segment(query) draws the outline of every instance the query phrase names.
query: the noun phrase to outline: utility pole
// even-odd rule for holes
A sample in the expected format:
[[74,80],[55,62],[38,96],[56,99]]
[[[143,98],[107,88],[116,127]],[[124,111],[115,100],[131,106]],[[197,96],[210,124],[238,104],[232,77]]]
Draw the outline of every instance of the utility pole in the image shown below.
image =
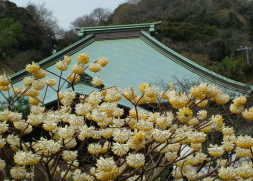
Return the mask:
[[241,52],[245,51],[246,55],[246,64],[248,64],[249,66],[250,62],[249,55],[249,51],[253,49],[253,48],[245,46],[242,46],[242,45],[236,50],[239,51],[243,51]]

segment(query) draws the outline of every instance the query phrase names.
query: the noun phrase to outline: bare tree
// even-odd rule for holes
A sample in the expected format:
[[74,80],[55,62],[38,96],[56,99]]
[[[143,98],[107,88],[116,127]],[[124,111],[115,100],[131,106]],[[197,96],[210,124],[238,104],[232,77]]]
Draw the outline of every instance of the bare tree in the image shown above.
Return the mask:
[[96,26],[97,24],[96,20],[91,16],[89,15],[85,15],[81,17],[79,17],[72,22],[71,24],[76,27],[83,27],[92,26]]
[[95,8],[97,9],[93,10],[94,11],[90,14],[91,16],[92,17],[96,20],[98,25],[102,25],[105,24],[111,14],[110,11],[107,10],[102,8]]
[[57,21],[55,17],[53,15],[52,11],[48,10],[45,6],[45,4],[40,4],[38,5],[30,3],[26,8],[28,10],[32,13],[34,17],[40,25],[46,29],[51,31],[55,33],[57,33],[59,30],[60,29],[57,23]]
[[81,27],[94,26],[105,25],[107,22],[111,14],[111,12],[105,9],[101,8],[97,8],[90,13],[90,14],[79,17],[72,22],[71,24],[76,27]]

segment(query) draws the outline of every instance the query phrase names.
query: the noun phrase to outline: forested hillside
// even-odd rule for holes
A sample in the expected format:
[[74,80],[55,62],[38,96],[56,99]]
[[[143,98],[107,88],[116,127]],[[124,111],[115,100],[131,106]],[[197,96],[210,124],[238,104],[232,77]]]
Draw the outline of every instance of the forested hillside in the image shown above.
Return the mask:
[[[246,64],[246,52],[236,50],[241,46],[253,47],[253,1],[249,0],[146,0],[131,0],[127,3],[121,4],[114,12],[110,12],[102,8],[97,8],[91,13],[77,18],[72,24],[73,26],[93,26],[117,24],[126,24],[162,21],[155,36],[169,47],[199,63],[217,72],[236,80],[248,83],[253,83],[252,75],[253,59],[252,51],[249,52],[249,57],[252,64]],[[22,69],[28,62],[41,60],[51,54],[54,49],[58,50],[63,48],[72,43],[78,39],[73,30],[67,31],[60,31],[55,21],[53,21],[51,14],[45,9],[40,9],[34,5],[30,5],[26,8],[22,8],[18,7],[13,3],[0,0],[0,65],[3,64],[14,70]]]
[[26,9],[18,7],[13,3],[6,1],[0,1],[0,63],[9,66],[14,71],[18,70],[26,64],[32,60],[34,61],[39,60],[51,54],[55,40],[55,36],[53,31],[49,28],[47,28],[42,20],[36,12],[35,7],[31,6]]
[[[157,21],[161,20],[162,23],[159,29],[160,31],[157,37],[164,43],[186,56],[218,72],[237,80],[253,83],[252,78],[252,65],[245,65],[245,52],[241,52],[235,51],[241,46],[252,47],[253,21],[253,1],[247,0],[161,0],[143,0],[122,4],[115,10],[110,19],[110,24],[122,24],[139,23]],[[253,53],[251,57],[252,64],[253,62]]]

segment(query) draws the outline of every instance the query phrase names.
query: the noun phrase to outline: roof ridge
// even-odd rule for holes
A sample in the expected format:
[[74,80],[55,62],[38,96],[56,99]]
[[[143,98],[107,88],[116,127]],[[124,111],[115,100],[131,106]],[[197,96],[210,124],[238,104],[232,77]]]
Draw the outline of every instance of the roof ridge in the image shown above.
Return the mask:
[[101,26],[85,27],[76,27],[75,29],[81,33],[88,32],[98,32],[112,30],[116,30],[133,29],[149,28],[153,28],[156,25],[161,24],[161,21],[158,21],[150,23],[134,24],[129,24],[117,25]]

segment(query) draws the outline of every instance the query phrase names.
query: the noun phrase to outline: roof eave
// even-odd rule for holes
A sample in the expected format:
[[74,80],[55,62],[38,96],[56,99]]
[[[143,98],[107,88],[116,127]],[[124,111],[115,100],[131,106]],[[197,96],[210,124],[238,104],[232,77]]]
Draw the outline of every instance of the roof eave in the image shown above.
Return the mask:
[[214,72],[202,66],[183,56],[171,49],[156,39],[146,32],[145,31],[141,31],[141,33],[146,39],[168,55],[172,55],[172,56],[177,58],[178,61],[175,63],[178,63],[182,65],[188,69],[190,69],[200,75],[208,80],[217,84],[221,86],[226,87],[226,85],[230,85],[231,88],[238,92],[243,93],[249,94],[249,93],[253,92],[253,86],[248,84],[242,83],[228,78]]
[[[68,53],[72,50],[73,50],[77,47],[93,38],[95,36],[92,34],[90,34],[86,36],[78,41],[63,49],[42,60],[37,63],[42,67],[47,64],[53,60],[55,61],[61,58],[63,58],[64,55],[68,55]],[[21,78],[28,74],[24,68],[16,73],[11,75],[10,78],[13,82],[14,83],[18,81]]]

